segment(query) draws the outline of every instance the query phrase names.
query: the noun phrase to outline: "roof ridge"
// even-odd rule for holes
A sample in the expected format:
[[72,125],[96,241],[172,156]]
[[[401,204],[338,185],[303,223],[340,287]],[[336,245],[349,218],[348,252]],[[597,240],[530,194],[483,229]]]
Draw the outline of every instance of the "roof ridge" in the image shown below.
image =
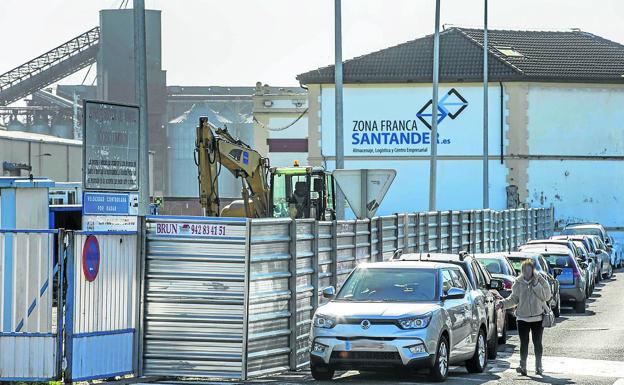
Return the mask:
[[[509,67],[519,74],[524,75],[526,74],[519,68],[503,58],[490,49],[490,44],[488,44],[487,51],[499,61],[505,65]],[[477,40],[473,38],[469,35],[460,27],[455,27],[452,29],[457,29],[463,36],[476,45],[481,48],[485,49],[483,44],[478,42]],[[472,29],[478,31],[478,29]],[[484,30],[479,30],[482,31]]]

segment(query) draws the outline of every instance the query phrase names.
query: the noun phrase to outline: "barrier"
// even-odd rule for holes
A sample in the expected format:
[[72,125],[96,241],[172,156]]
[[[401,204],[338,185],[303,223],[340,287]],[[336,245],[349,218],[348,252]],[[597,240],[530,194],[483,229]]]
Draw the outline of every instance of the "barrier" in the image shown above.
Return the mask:
[[137,365],[135,352],[137,323],[139,285],[137,279],[139,262],[136,232],[69,232],[68,247],[74,253],[68,253],[66,269],[67,275],[67,302],[65,314],[65,356],[67,363],[65,379],[69,381],[84,381],[94,379],[111,377],[135,373]]
[[54,260],[54,240],[57,232],[46,230],[0,230],[0,379],[7,381],[45,381],[56,378],[60,370],[59,337],[62,326],[55,311],[59,307],[53,302],[58,300],[58,288],[55,284],[59,279],[60,270]]

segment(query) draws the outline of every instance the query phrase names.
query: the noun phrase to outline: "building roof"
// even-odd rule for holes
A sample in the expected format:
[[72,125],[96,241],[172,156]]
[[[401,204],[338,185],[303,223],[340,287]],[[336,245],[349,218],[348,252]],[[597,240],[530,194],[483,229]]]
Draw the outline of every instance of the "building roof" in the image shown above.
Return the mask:
[[18,131],[0,130],[0,139],[12,140],[16,140],[47,143],[62,144],[77,146],[82,146],[82,141],[80,140],[62,138],[56,136],[40,134],[22,131]]
[[[528,81],[592,83],[624,83],[624,45],[578,30],[561,32],[549,31],[530,31],[488,30],[489,76],[491,81]],[[343,65],[344,83],[432,83],[433,34],[421,38],[348,60]],[[483,80],[483,30],[454,27],[440,33],[440,82],[477,82]],[[296,78],[303,84],[334,83],[334,65],[299,74]]]

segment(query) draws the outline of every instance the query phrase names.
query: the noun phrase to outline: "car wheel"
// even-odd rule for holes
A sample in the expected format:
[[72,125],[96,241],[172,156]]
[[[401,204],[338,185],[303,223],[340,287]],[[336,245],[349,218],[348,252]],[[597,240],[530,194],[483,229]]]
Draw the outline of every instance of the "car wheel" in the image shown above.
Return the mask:
[[430,376],[433,381],[440,382],[445,381],[448,375],[449,355],[449,344],[448,339],[445,335],[441,336],[439,341],[436,355],[433,367],[430,368]]
[[507,331],[508,327],[507,325],[507,321],[506,319],[503,329],[502,336],[498,338],[498,344],[501,345],[506,344],[507,336]]
[[557,296],[557,299],[555,307],[553,310],[553,313],[555,317],[559,317],[561,313],[561,301],[560,296]]
[[602,274],[599,273],[599,275],[598,273],[595,279],[595,283],[596,281],[597,283],[601,281],[602,277]]
[[484,330],[480,329],[473,357],[466,361],[466,368],[469,373],[482,373],[485,369],[487,365],[487,351],[486,334]]
[[587,300],[582,300],[584,301],[576,302],[574,307],[576,313],[585,313],[586,301]]
[[335,370],[328,366],[323,366],[311,365],[310,370],[311,368],[311,373],[313,378],[318,381],[327,381],[332,380],[333,376],[334,376]]

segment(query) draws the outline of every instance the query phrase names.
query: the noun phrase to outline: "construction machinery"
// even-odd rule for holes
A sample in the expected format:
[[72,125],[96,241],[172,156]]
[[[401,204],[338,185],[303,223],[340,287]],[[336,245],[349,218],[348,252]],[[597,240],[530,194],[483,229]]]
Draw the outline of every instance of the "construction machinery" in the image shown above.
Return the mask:
[[[296,161],[294,167],[271,167],[268,159],[242,141],[233,137],[226,128],[217,128],[210,123],[207,117],[201,117],[197,128],[196,139],[195,160],[198,170],[200,201],[206,216],[219,216],[263,218],[267,217],[280,218],[313,218],[319,220],[335,220],[334,181],[333,176],[321,167],[299,166]],[[242,200],[235,201],[221,209],[218,185],[218,178],[223,166],[236,177],[241,179],[242,187]]]

